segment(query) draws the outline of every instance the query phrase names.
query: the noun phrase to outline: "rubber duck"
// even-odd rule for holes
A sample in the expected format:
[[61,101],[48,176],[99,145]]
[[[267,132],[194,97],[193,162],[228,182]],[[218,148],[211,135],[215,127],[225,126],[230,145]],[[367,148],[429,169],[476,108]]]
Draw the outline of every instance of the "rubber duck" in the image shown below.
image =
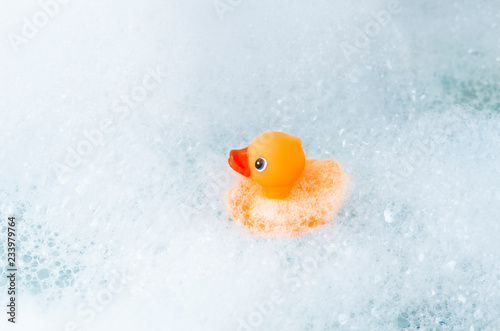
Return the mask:
[[277,235],[281,234],[296,235],[304,233],[308,230],[328,222],[332,215],[340,210],[346,187],[346,177],[337,162],[330,160],[322,160],[306,159],[300,138],[281,132],[272,131],[261,134],[256,138],[245,148],[230,151],[228,162],[231,168],[243,176],[238,182],[228,193],[226,200],[234,219],[256,233]]

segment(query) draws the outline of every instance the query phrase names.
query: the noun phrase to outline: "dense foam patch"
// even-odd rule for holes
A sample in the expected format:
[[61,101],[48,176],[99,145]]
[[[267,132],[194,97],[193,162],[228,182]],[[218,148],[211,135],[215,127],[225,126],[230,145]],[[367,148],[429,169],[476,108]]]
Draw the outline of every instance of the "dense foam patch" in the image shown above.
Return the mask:
[[326,223],[341,208],[346,186],[346,178],[339,165],[331,160],[308,160],[303,173],[286,199],[267,199],[261,186],[249,178],[241,178],[237,185],[229,191],[227,199],[228,205],[236,221],[247,227],[254,233],[282,235],[287,234],[296,235],[301,234],[310,229]]

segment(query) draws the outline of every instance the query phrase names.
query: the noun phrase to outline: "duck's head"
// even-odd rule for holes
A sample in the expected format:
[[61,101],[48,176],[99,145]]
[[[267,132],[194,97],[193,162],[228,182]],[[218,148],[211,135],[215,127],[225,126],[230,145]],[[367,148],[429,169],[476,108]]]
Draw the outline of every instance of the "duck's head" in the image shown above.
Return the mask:
[[243,149],[235,150],[231,150],[229,158],[229,165],[236,171],[244,176],[248,177],[258,183],[262,186],[267,197],[275,199],[285,199],[290,192],[293,186],[304,170],[305,164],[305,157],[301,139],[281,132],[271,131],[260,135],[251,142],[249,146]]

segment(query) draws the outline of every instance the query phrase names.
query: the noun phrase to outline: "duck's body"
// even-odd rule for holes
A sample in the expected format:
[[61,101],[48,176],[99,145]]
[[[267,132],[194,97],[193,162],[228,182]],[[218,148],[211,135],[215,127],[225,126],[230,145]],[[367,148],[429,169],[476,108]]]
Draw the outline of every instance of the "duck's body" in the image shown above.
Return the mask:
[[231,151],[229,162],[232,168],[246,177],[241,179],[236,186],[229,191],[227,198],[228,205],[235,220],[257,233],[298,235],[319,225],[327,223],[330,217],[340,209],[346,185],[346,179],[340,167],[334,160],[306,160],[301,145],[301,139],[278,132],[268,132],[258,137],[245,149]]

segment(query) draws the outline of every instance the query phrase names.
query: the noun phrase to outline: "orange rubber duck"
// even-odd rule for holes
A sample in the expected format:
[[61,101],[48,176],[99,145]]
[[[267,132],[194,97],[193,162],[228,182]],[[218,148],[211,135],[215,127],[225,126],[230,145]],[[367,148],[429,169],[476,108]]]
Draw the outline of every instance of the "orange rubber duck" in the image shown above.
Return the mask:
[[252,141],[247,148],[231,151],[228,162],[233,169],[244,176],[229,192],[227,196],[227,203],[235,220],[248,228],[255,233],[277,235],[299,235],[314,227],[327,223],[332,216],[340,210],[346,187],[347,180],[339,165],[334,160],[322,160],[306,159],[302,146],[302,139],[281,132],[271,131],[262,134]]

